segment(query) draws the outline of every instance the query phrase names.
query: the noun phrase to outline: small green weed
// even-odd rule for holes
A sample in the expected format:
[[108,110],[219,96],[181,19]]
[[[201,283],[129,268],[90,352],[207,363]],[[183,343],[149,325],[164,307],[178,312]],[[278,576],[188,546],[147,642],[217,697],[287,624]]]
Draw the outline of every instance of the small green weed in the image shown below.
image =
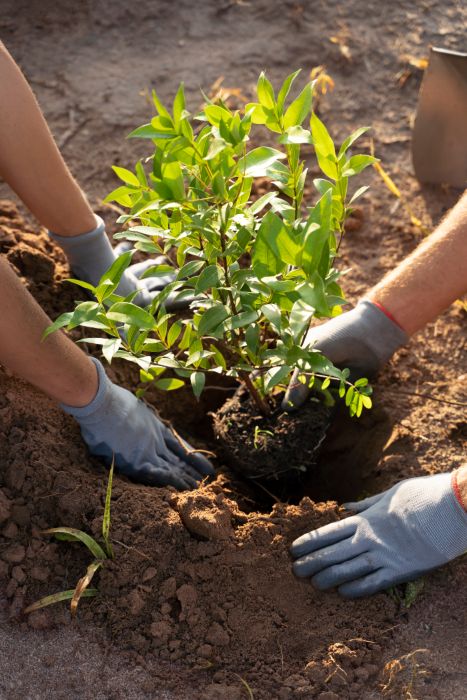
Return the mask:
[[66,527],[57,527],[44,530],[43,534],[52,534],[59,540],[80,542],[86,546],[94,556],[94,560],[88,565],[86,572],[78,581],[74,589],[70,589],[46,596],[27,607],[24,611],[27,614],[56,603],[71,600],[70,607],[71,615],[75,615],[81,598],[92,597],[98,595],[98,590],[89,586],[96,572],[104,565],[105,561],[115,558],[113,552],[110,540],[110,530],[111,520],[110,515],[114,462],[111,464],[106,493],[102,530],[103,546],[88,534],[78,529]]

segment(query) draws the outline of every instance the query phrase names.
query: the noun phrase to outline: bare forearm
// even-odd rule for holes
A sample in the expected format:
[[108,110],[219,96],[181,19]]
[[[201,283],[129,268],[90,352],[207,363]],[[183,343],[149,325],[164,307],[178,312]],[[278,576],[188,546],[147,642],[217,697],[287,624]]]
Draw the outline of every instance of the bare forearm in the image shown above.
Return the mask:
[[75,406],[84,406],[94,398],[97,390],[97,375],[94,365],[78,347],[61,332],[55,333],[42,342],[42,334],[51,321],[20,282],[7,262],[0,257],[0,363],[53,398],[61,402]]
[[95,218],[83,193],[66,166],[56,145],[32,91],[18,67],[0,40],[0,174],[42,224],[49,229],[62,235],[77,235],[95,229]]
[[467,191],[455,207],[451,210],[432,235],[427,238],[408,258],[382,280],[367,296],[370,300],[378,302],[388,310],[407,333],[411,335],[432,320],[455,300],[463,295],[467,290]]

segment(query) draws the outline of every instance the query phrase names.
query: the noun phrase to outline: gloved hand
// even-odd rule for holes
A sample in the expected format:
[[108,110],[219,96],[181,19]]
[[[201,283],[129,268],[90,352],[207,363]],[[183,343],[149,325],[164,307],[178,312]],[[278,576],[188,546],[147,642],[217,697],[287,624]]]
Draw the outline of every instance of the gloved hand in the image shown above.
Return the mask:
[[162,486],[170,485],[180,490],[194,489],[205,476],[215,474],[211,464],[202,454],[194,452],[187,442],[181,443],[168,427],[158,419],[153,411],[142,401],[138,399],[130,392],[112,383],[107,376],[101,363],[96,358],[91,358],[97,367],[99,386],[96,396],[86,407],[77,408],[61,404],[64,410],[75,418],[80,426],[82,436],[92,454],[104,457],[106,462],[110,463],[114,454],[116,468],[121,473],[143,484]]
[[[408,339],[407,334],[373,303],[367,300],[361,300],[355,308],[320,325],[311,329],[305,338],[305,346],[312,346],[320,351],[338,367],[351,369],[351,379],[373,376]],[[299,408],[307,399],[309,391],[306,385],[298,381],[298,376],[303,373],[296,370],[293,374],[282,404],[283,410],[293,410]]]
[[300,537],[293,542],[291,552],[294,559],[293,570],[298,577],[311,577],[313,584],[321,590],[337,587],[340,594],[348,598],[362,597],[415,578],[467,552],[467,514],[455,496],[452,484],[452,473],[435,475],[404,480],[385,492],[357,502],[344,504],[347,509],[357,511],[358,515],[327,525]]
[[[80,279],[96,286],[102,276],[122,251],[121,245],[113,249],[105,232],[105,224],[101,217],[96,216],[98,225],[93,231],[77,236],[61,236],[49,231],[51,238],[58,243],[65,253],[74,274]],[[162,290],[168,284],[174,280],[174,275],[167,275],[140,279],[142,274],[150,267],[158,263],[153,259],[130,265],[123,274],[116,293],[125,297],[136,289],[141,289],[133,302],[143,307],[149,305],[156,294]],[[175,305],[168,300],[165,304],[168,311],[183,307]]]

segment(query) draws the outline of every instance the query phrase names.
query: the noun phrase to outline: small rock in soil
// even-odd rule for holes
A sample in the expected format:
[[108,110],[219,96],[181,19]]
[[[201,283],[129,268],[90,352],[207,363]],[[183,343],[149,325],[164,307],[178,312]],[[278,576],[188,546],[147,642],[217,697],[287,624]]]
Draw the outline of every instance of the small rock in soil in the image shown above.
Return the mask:
[[154,644],[156,646],[161,646],[166,644],[172,631],[172,625],[168,621],[162,620],[164,621],[156,622],[152,623],[150,627],[150,633],[153,638]]
[[176,596],[180,603],[182,608],[182,612],[185,614],[195,607],[197,600],[198,596],[196,590],[192,585],[188,584],[184,584],[176,591]]
[[219,646],[226,646],[229,644],[230,640],[229,634],[227,632],[219,623],[213,622],[207,632],[206,637],[206,641],[216,647]]
[[36,565],[31,568],[30,574],[31,578],[38,581],[45,582],[48,578],[50,574],[50,570],[46,567]]
[[21,585],[26,579],[26,575],[23,568],[19,566],[14,566],[12,569],[12,576],[17,582],[17,583]]
[[18,526],[14,523],[15,522],[9,521],[5,527],[2,532],[3,536],[8,539],[14,539],[17,537],[18,533]]
[[6,561],[10,563],[20,563],[24,560],[26,552],[25,547],[20,544],[13,544],[4,551],[1,556]]

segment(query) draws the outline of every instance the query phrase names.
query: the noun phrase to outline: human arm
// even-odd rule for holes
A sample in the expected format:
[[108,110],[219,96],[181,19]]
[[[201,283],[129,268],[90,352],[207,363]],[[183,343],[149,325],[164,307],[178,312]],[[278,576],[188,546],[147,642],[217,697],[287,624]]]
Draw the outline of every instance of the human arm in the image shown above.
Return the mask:
[[[350,368],[355,378],[374,375],[397,349],[407,342],[408,338],[434,318],[467,290],[467,191],[433,233],[427,238],[403,261],[377,284],[354,309],[312,329],[308,334],[305,342],[319,349],[337,365]],[[295,373],[285,397],[283,405],[285,410],[297,408],[305,401],[308,394],[307,387],[297,379],[299,373]]]
[[101,456],[109,463],[114,453],[117,469],[140,482],[155,485],[172,485],[180,489],[193,488],[205,475],[213,473],[212,466],[202,454],[192,451],[189,445],[180,441],[167,426],[160,421],[152,410],[127,390],[117,386],[108,379],[101,364],[88,358],[62,331],[51,334],[42,342],[43,332],[52,322],[22,285],[7,262],[0,257],[0,363],[60,403],[66,412],[74,416],[80,426],[83,437],[92,453]]
[[[61,246],[67,256],[74,275],[96,286],[102,276],[113,263],[117,255],[106,234],[103,220],[94,214],[85,195],[71,173],[59,151],[37,101],[25,78],[4,45],[0,42],[0,175],[18,195],[33,214],[48,230],[53,239]],[[152,259],[129,267],[123,274],[117,293],[126,296],[138,288],[140,292],[134,302],[144,306],[149,304],[156,293],[172,280],[169,276],[140,279],[141,275],[156,262]]]
[[348,598],[359,598],[416,578],[433,569],[442,565],[467,552],[467,465],[454,472],[409,479],[397,484],[387,491],[358,502],[344,504],[346,508],[357,514],[307,533],[295,540],[290,550],[294,560],[293,569],[297,576],[310,579],[320,591],[337,587],[340,594]]

